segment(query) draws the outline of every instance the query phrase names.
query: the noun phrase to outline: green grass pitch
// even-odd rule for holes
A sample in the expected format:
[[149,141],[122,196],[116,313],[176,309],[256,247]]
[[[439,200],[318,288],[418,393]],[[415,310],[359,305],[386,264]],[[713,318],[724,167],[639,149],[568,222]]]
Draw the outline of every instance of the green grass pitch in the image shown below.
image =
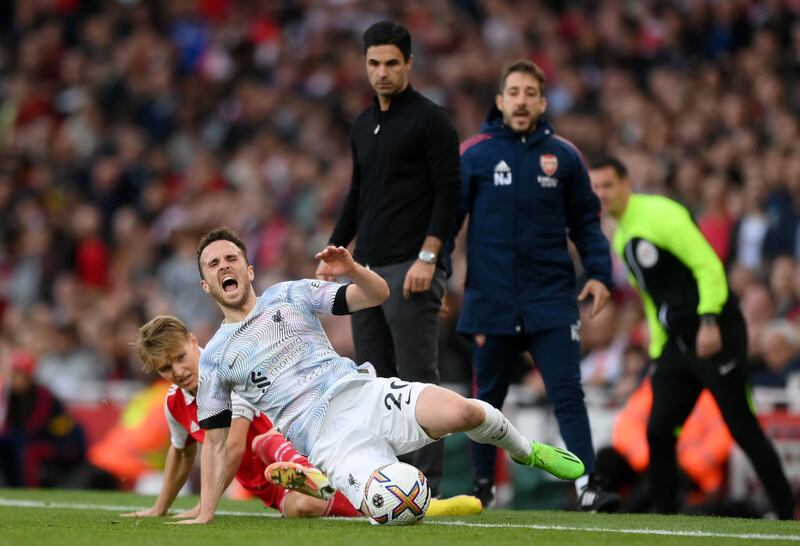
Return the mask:
[[[267,545],[374,546],[382,544],[419,546],[448,544],[467,545],[557,545],[580,546],[603,545],[800,545],[800,523],[759,520],[647,515],[607,515],[546,511],[488,511],[479,516],[456,518],[432,518],[414,527],[376,527],[363,520],[344,520],[324,519],[290,520],[279,518],[276,512],[263,509],[257,501],[222,501],[221,513],[211,525],[186,527],[167,524],[168,518],[134,520],[119,517],[119,512],[151,506],[153,498],[133,494],[79,491],[19,490],[0,489],[0,545],[116,546],[141,544],[190,546],[217,545],[234,546]],[[175,508],[187,509],[197,502],[197,497],[180,498]]]

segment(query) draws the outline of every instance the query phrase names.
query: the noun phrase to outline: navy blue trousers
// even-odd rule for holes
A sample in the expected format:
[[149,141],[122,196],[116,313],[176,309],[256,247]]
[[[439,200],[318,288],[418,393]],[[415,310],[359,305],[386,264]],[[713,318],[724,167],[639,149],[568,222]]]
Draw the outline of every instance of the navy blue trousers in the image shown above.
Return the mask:
[[[500,409],[507,395],[513,373],[519,366],[523,351],[529,351],[542,376],[548,397],[553,406],[561,434],[567,448],[582,460],[588,473],[593,473],[595,466],[595,457],[583,391],[580,381],[580,343],[572,338],[571,326],[567,325],[536,333],[507,336],[486,336],[485,344],[480,348],[473,340],[473,367],[476,385],[476,397]],[[471,446],[475,479],[494,478],[497,448],[487,444],[478,444],[473,442]]]

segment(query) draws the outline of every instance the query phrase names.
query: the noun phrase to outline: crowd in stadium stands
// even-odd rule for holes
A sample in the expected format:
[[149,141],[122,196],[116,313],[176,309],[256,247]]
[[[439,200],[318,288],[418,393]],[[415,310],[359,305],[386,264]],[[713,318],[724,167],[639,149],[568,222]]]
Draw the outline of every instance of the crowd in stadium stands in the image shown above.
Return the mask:
[[[791,0],[557,2],[544,0],[309,1],[251,2],[232,0],[117,1],[31,0],[0,5],[0,358],[22,349],[36,357],[35,379],[63,400],[101,399],[108,379],[143,379],[130,346],[139,325],[159,313],[177,314],[205,343],[222,317],[199,285],[194,248],[206,229],[225,223],[245,236],[261,289],[278,280],[315,276],[314,254],[326,244],[351,178],[349,123],[370,101],[359,36],[371,22],[389,17],[405,23],[414,38],[412,86],[447,108],[462,140],[474,135],[493,99],[502,65],[517,58],[532,59],[547,73],[548,119],[589,158],[601,153],[615,154],[628,165],[635,190],[671,195],[691,209],[707,239],[728,267],[731,288],[739,297],[748,324],[754,383],[783,388],[790,373],[800,371],[800,6]],[[614,302],[597,320],[584,320],[584,382],[605,389],[610,404],[622,405],[638,384],[645,366],[646,331],[639,305],[617,261]],[[464,258],[459,249],[449,287],[450,312],[444,319],[443,381],[469,381],[469,347],[452,332],[464,279]],[[330,338],[341,354],[353,354],[348,320],[329,320]],[[535,375],[520,371],[521,380],[535,390],[542,388]]]

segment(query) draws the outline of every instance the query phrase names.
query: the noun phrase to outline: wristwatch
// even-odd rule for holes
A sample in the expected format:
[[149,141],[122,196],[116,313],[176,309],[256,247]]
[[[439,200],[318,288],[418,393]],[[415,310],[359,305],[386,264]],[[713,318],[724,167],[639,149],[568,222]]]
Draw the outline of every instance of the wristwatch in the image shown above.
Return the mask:
[[717,320],[717,316],[709,313],[710,314],[704,314],[700,316],[700,324],[703,326],[714,326],[718,324]]
[[422,249],[418,255],[418,259],[423,262],[431,265],[436,264],[437,259],[436,253],[426,249]]

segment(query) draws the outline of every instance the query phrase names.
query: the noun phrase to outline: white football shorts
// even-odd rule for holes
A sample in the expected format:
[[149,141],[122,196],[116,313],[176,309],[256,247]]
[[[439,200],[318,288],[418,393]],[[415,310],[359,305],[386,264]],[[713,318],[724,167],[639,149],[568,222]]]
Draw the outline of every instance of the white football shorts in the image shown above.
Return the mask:
[[431,384],[404,381],[397,378],[375,378],[368,381],[354,382],[335,395],[329,403],[320,433],[312,448],[309,458],[314,465],[326,473],[332,485],[346,496],[354,507],[360,508],[365,494],[365,486],[372,472],[388,464],[397,462],[397,456],[414,451],[435,441],[426,434],[416,420],[415,409],[419,394]]

